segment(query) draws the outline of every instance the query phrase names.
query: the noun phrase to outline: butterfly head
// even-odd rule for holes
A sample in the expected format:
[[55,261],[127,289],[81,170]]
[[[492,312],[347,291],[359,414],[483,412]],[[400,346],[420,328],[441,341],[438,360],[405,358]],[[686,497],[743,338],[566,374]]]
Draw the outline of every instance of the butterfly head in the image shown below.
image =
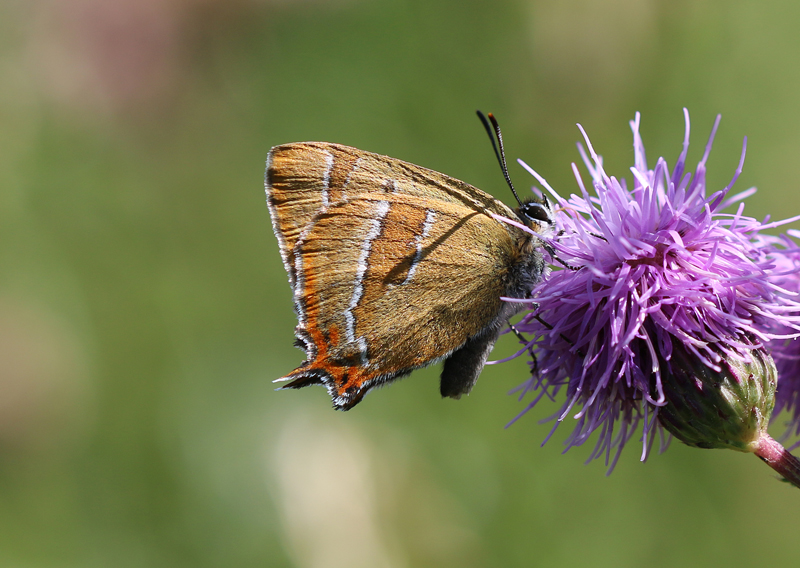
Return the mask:
[[514,210],[519,219],[527,226],[539,233],[545,233],[554,226],[554,221],[553,212],[548,199],[544,196],[539,200],[533,199],[529,199],[522,202],[519,207]]

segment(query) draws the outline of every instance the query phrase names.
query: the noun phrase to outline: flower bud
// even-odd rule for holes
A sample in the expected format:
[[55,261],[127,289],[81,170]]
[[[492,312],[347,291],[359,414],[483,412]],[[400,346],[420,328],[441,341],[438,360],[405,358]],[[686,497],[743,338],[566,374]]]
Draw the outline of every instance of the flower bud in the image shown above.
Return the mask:
[[669,361],[662,361],[662,382],[667,404],[658,410],[658,418],[663,427],[687,445],[702,448],[725,448],[748,452],[755,451],[759,438],[766,430],[774,407],[777,373],[772,357],[763,348],[755,347],[749,351],[751,362],[745,362],[725,354],[717,348],[711,347],[721,358],[719,372],[709,367],[678,340],[673,338],[673,351]]

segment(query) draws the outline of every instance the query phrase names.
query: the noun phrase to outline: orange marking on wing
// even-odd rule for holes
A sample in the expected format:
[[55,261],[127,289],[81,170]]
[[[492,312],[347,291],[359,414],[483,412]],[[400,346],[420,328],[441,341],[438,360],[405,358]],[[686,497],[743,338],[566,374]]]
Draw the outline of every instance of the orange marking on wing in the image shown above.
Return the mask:
[[329,356],[329,347],[337,345],[340,337],[338,327],[334,326],[329,330],[327,339],[322,331],[316,324],[316,320],[309,319],[309,327],[308,331],[317,348],[317,354],[314,360],[308,367],[304,367],[303,371],[315,369],[325,372],[330,378],[339,397],[351,401],[350,407],[363,397],[366,392],[362,392],[363,386],[366,382],[378,376],[378,372],[368,372],[362,366],[342,364]]
[[417,238],[421,236],[425,219],[425,209],[402,203],[393,203],[385,217],[380,236],[374,241],[367,262],[369,275],[376,274],[385,275],[380,278],[365,278],[363,302],[368,302],[383,293],[385,286],[402,284],[408,275],[415,257]]
[[[347,401],[339,407],[349,408],[356,404],[365,394],[364,383],[380,374],[376,372],[369,372],[361,366],[348,364],[338,360],[331,355],[343,337],[338,325],[332,325],[326,329],[321,328],[316,306],[305,310],[305,318],[306,324],[303,330],[316,349],[314,358],[285,377],[293,381],[285,385],[289,388],[297,388],[321,382],[330,388],[331,384],[341,401]],[[313,298],[319,296],[316,287],[315,267],[310,257],[306,257],[304,269],[304,297]],[[318,371],[328,376],[324,378],[313,372]]]
[[357,162],[358,156],[346,152],[337,148],[334,154],[334,160],[329,179],[329,202],[334,203],[346,197],[348,188],[344,187]]

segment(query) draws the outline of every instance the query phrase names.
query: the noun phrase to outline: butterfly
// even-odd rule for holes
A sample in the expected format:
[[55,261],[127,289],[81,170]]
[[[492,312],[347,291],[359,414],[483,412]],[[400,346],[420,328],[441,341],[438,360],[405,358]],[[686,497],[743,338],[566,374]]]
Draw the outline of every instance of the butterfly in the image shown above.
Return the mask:
[[[532,288],[543,279],[547,267],[542,250],[550,250],[538,236],[550,233],[553,225],[553,212],[547,199],[524,201],[514,210],[483,191],[452,177],[400,160],[333,143],[305,142],[273,146],[268,155],[265,182],[267,200],[274,230],[293,293],[297,316],[296,345],[306,350],[306,362],[279,380],[288,382],[282,388],[298,388],[317,384],[326,386],[336,409],[349,410],[370,390],[436,362],[444,361],[440,385],[441,396],[456,398],[471,391],[505,323],[527,304],[505,301],[501,298],[529,299]],[[498,126],[490,113],[502,151],[495,151],[510,185]]]

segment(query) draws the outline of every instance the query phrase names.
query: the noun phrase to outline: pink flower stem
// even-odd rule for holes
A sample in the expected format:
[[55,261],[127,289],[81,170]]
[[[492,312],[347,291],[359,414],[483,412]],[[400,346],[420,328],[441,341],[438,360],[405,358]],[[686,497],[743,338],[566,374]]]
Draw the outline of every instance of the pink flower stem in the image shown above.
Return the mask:
[[765,432],[761,434],[757,443],[757,447],[754,452],[761,460],[765,462],[777,472],[788,482],[796,487],[800,488],[800,460],[784,448],[780,443],[776,441]]

